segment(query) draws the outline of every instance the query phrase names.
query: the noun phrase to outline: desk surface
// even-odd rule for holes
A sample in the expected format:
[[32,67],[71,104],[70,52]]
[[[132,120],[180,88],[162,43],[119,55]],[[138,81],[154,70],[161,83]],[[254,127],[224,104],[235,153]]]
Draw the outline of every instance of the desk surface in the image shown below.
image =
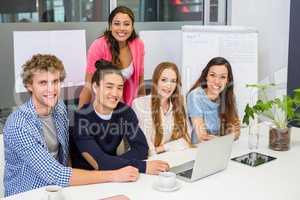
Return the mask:
[[[77,200],[86,199],[91,200],[95,200],[118,194],[124,194],[133,200],[150,199],[158,199],[169,200],[190,198],[193,196],[203,199],[220,200],[218,199],[241,200],[239,199],[248,200],[259,199],[268,200],[299,200],[300,198],[300,166],[300,129],[292,129],[292,135],[291,150],[284,152],[278,152],[268,149],[268,136],[266,129],[260,138],[260,144],[258,152],[276,157],[277,159],[266,164],[253,168],[230,160],[227,169],[221,172],[205,178],[193,183],[187,183],[181,180],[182,186],[180,190],[173,192],[158,192],[151,187],[157,177],[141,174],[139,180],[133,183],[108,183],[64,188],[64,193],[68,199]],[[159,158],[170,162],[173,167],[192,159],[195,154],[195,150],[189,149],[184,151],[161,154],[151,159]],[[246,130],[242,130],[242,134],[239,140],[234,142],[232,156],[230,157],[235,157],[250,152],[247,146],[247,137]],[[44,193],[44,188],[41,188],[6,198],[4,200],[17,199],[27,200],[36,199],[43,199]]]

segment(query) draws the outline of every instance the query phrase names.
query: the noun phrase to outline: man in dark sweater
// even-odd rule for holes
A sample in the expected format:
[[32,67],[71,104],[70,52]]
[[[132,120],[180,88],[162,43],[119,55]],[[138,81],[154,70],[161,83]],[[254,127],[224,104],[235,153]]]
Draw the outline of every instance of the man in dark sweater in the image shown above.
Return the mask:
[[[115,170],[127,166],[131,166],[137,169],[137,173],[157,174],[162,171],[168,171],[169,165],[165,162],[156,160],[154,161],[144,161],[148,155],[148,147],[146,139],[138,124],[138,120],[133,110],[128,106],[121,102],[123,92],[124,80],[120,70],[109,62],[99,61],[95,63],[97,69],[92,78],[92,88],[95,94],[95,99],[93,103],[85,105],[75,113],[73,130],[71,134],[71,139],[73,144],[72,161],[73,167],[94,170]],[[125,138],[128,142],[129,146],[129,150],[121,155],[117,155],[116,151],[121,142]]]

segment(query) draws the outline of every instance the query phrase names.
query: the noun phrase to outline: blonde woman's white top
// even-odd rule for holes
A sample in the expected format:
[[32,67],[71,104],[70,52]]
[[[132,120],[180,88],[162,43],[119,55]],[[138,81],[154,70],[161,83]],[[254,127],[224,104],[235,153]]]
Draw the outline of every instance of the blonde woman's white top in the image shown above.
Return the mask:
[[[146,137],[148,145],[149,145],[149,156],[156,154],[154,143],[155,131],[155,127],[152,119],[151,104],[151,95],[147,95],[149,96],[145,96],[137,98],[133,101],[132,107],[136,114],[139,120],[139,125]],[[163,144],[166,151],[174,151],[181,150],[185,149],[189,147],[188,143],[182,138],[175,140],[171,139],[174,122],[172,107],[172,104],[170,104],[169,109],[164,115],[162,111],[161,110],[161,114],[163,133],[162,144]]]

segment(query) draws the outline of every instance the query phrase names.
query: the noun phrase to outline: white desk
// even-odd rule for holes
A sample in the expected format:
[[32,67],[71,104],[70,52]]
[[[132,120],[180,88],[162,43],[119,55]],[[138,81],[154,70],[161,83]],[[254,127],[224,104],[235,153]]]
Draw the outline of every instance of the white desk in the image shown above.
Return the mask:
[[[299,129],[293,129],[292,134],[291,150],[284,152],[278,152],[268,149],[268,133],[262,135],[258,152],[276,157],[277,159],[266,164],[253,168],[236,162],[230,161],[226,170],[193,183],[188,183],[181,181],[182,185],[181,189],[175,192],[166,193],[153,190],[152,185],[157,177],[142,174],[137,182],[131,183],[109,183],[65,188],[64,191],[68,198],[74,200],[82,200],[80,199],[94,200],[118,194],[124,194],[133,200],[152,199],[172,200],[177,199],[199,199],[222,200],[255,200],[300,200],[300,133]],[[192,158],[196,151],[190,149],[185,151],[162,154],[157,157],[170,161],[171,166],[179,164]],[[247,145],[247,139],[246,130],[242,130],[242,135],[240,139],[234,143],[232,157],[238,156],[249,152]],[[43,195],[43,188],[34,190],[7,198],[4,200],[15,199],[29,200],[34,199],[42,199]]]

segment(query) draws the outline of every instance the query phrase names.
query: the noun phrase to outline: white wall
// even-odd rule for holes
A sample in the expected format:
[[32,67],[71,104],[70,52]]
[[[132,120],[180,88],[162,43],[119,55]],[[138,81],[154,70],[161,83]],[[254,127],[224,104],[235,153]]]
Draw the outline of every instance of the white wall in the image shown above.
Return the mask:
[[[259,31],[258,42],[258,80],[261,81],[269,77],[271,82],[284,82],[286,89],[287,77],[288,51],[289,33],[290,2],[290,0],[231,0],[231,7],[229,15],[231,25],[248,26],[254,27]],[[275,79],[281,79],[279,80],[273,80]]]

